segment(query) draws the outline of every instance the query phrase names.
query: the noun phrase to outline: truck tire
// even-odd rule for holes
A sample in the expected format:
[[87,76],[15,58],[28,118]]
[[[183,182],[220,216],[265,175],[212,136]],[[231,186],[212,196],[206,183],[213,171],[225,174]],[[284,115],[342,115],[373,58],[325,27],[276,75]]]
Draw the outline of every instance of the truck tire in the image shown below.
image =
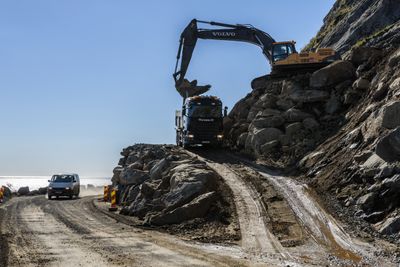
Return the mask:
[[178,146],[182,146],[181,137],[180,139],[180,135],[177,131],[176,133],[176,145]]

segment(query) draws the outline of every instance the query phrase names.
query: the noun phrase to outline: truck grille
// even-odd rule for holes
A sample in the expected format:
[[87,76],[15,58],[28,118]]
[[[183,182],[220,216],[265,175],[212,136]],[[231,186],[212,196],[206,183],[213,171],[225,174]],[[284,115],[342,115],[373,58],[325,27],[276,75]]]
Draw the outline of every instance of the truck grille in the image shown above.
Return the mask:
[[191,123],[191,129],[190,131],[194,136],[196,140],[211,140],[216,138],[216,135],[221,133],[222,131],[220,122],[216,121],[212,122],[201,122],[197,121]]

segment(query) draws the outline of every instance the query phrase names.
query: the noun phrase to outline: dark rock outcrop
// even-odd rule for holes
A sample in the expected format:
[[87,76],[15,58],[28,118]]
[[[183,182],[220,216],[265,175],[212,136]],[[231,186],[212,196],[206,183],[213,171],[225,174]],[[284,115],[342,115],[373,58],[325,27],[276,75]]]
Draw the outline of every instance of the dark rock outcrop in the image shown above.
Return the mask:
[[18,195],[20,196],[24,196],[29,194],[30,192],[29,187],[27,186],[25,187],[20,187],[17,192]]

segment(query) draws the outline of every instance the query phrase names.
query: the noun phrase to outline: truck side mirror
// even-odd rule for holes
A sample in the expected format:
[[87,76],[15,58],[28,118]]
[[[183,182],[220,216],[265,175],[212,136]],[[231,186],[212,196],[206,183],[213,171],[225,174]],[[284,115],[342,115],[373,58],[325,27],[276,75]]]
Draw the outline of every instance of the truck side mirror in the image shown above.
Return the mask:
[[225,118],[228,114],[228,108],[226,105],[224,108],[224,114],[223,114]]

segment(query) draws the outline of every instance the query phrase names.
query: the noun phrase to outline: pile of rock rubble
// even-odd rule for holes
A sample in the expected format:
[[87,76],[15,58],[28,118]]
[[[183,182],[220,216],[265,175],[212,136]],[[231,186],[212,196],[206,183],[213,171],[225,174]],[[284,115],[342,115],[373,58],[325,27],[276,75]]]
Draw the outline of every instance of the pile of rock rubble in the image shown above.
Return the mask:
[[147,224],[154,225],[161,225],[176,224],[196,218],[210,217],[227,220],[233,211],[233,206],[226,201],[229,193],[224,187],[221,177],[203,162],[185,153],[183,149],[167,145],[150,145],[138,144],[125,148],[121,153],[122,157],[114,170],[114,174],[112,179],[113,185],[117,187],[119,192],[119,202],[123,206],[121,213],[126,215],[135,216]]

